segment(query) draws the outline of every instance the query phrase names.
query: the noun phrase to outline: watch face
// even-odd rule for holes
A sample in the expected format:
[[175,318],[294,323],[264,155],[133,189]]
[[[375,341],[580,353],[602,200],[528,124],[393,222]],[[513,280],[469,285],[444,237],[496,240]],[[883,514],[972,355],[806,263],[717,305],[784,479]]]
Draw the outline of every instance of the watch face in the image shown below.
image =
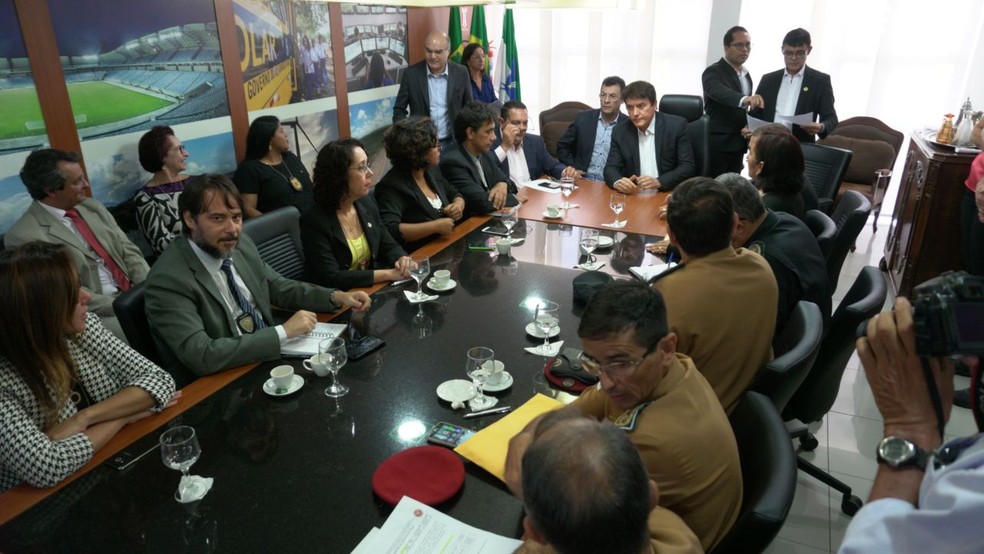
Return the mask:
[[890,463],[898,463],[906,461],[912,458],[916,452],[911,442],[899,438],[891,437],[882,441],[879,448],[881,457],[886,461]]

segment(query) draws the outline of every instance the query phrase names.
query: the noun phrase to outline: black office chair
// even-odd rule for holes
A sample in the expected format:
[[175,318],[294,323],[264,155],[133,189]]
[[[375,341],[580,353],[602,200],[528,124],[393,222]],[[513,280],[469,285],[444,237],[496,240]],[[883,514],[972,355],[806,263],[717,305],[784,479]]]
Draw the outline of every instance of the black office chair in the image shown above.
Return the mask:
[[[831,408],[838,394],[842,375],[855,349],[856,331],[860,324],[880,312],[887,296],[887,285],[880,271],[876,267],[865,266],[852,286],[833,314],[812,370],[783,410],[783,419],[787,421],[797,420],[804,423],[819,421]],[[853,516],[862,505],[861,499],[853,495],[850,487],[799,456],[797,462],[800,469],[843,494],[841,509],[847,516]],[[804,426],[794,427],[790,431],[791,438],[798,438],[802,447],[808,451],[816,448],[819,442]]]
[[299,227],[299,212],[294,206],[286,206],[246,220],[243,225],[243,231],[254,241],[262,260],[283,276],[292,279],[300,279],[304,271],[304,258]]
[[830,252],[834,238],[837,232],[837,225],[828,215],[818,210],[807,210],[805,218],[805,222],[816,238],[825,260],[829,259]]
[[113,302],[113,309],[123,331],[130,346],[142,355],[160,366],[161,361],[151,334],[151,328],[145,310],[145,300],[144,295],[145,281],[132,286],[129,290],[119,295]]
[[850,150],[807,143],[802,145],[805,168],[804,172],[813,186],[817,194],[820,210],[826,213],[830,213],[833,201],[837,196],[841,181],[850,163],[853,154]]
[[865,225],[871,210],[871,203],[864,195],[855,191],[846,190],[831,217],[836,226],[837,231],[830,245],[830,252],[827,258],[827,265],[829,289],[832,293],[836,290],[840,273],[848,252],[853,250],[856,239]]
[[766,396],[772,401],[777,411],[781,412],[787,403],[806,378],[817,356],[823,332],[823,320],[820,310],[813,302],[799,301],[787,321],[782,331],[773,341],[773,347],[776,357],[764,365],[757,375],[750,389]]
[[694,154],[696,175],[703,176],[709,176],[710,168],[709,153],[709,117],[703,112],[703,101],[702,96],[674,94],[666,94],[661,97],[659,105],[659,111],[665,113],[679,116],[685,118],[688,122],[687,134],[693,146]]
[[796,486],[796,471],[795,454],[791,446],[786,429],[771,401],[763,395],[750,390],[734,409],[729,419],[736,438],[741,466],[743,485],[743,495],[741,511],[733,527],[711,551],[713,554],[761,552],[771,543],[783,525],[794,497]]

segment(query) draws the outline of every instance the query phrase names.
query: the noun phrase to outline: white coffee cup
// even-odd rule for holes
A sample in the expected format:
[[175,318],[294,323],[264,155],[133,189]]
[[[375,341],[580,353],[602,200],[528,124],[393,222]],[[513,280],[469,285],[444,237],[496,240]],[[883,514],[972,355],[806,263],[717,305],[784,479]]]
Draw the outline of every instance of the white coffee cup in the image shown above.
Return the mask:
[[294,374],[294,370],[292,366],[288,365],[283,365],[275,367],[271,370],[270,375],[274,382],[276,391],[279,392],[288,390],[293,380]]
[[308,359],[307,359],[302,362],[305,368],[314,372],[319,377],[327,376],[330,372],[328,361],[326,358],[323,362],[321,354],[316,354]]
[[432,278],[435,285],[442,288],[447,286],[449,282],[450,278],[450,270],[439,270],[434,272]]
[[558,217],[562,208],[558,205],[554,204],[555,205],[549,205],[546,210],[549,217]]
[[501,255],[509,255],[512,243],[513,243],[512,239],[506,238],[496,240],[496,246],[497,252]]
[[494,386],[499,385],[502,381],[504,369],[504,363],[498,359],[484,363],[483,368],[490,372],[487,379],[486,384]]

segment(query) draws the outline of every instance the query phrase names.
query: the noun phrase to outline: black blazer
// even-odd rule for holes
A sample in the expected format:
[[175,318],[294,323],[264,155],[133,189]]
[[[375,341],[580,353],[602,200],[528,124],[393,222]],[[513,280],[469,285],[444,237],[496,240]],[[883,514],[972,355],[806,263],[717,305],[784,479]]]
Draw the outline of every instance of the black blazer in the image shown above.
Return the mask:
[[305,256],[305,281],[321,285],[331,283],[334,288],[345,289],[371,286],[374,282],[372,269],[391,269],[398,258],[407,254],[390,235],[381,220],[377,206],[371,196],[356,200],[355,207],[371,253],[369,270],[349,270],[353,260],[340,223],[335,213],[328,214],[320,205],[315,205],[300,218],[302,242]]
[[[539,135],[527,133],[524,139],[522,147],[527,166],[531,179],[537,179],[544,175],[548,175],[556,179],[560,179],[565,166],[553,158],[547,150],[543,140]],[[499,164],[500,168],[505,174],[510,175],[508,158],[504,158]],[[502,144],[501,133],[498,128],[492,150],[496,149]]]
[[[815,121],[824,124],[825,128],[819,135],[821,139],[825,137],[834,130],[838,122],[834,106],[834,98],[831,82],[829,75],[805,66],[801,90],[798,98],[795,114],[814,113]],[[755,93],[763,97],[765,108],[752,110],[750,114],[754,117],[768,121],[775,121],[776,101],[784,71],[781,69],[764,75]],[[793,125],[793,134],[802,142],[815,142],[815,136],[801,130],[799,126]]]
[[[408,243],[400,231],[400,223],[423,223],[447,217],[444,213],[432,206],[415,182],[410,171],[394,167],[384,175],[375,188],[375,196],[382,222],[394,239],[403,245],[406,251],[411,252],[427,243],[432,237]],[[462,196],[445,179],[436,165],[425,172],[425,178],[429,186],[440,198],[443,206]]]
[[[592,109],[579,112],[572,123],[558,141],[556,146],[558,160],[566,166],[571,166],[586,172],[590,164],[596,138],[597,124],[600,114],[600,109]],[[616,118],[616,124],[628,119],[626,115],[620,112]]]
[[[695,174],[695,164],[692,146],[687,133],[687,122],[683,117],[656,112],[654,116],[655,152],[660,173],[659,178],[661,191],[670,191],[679,183]],[[620,178],[640,174],[638,131],[631,121],[627,119],[616,125],[612,132],[610,153],[604,171],[605,181],[611,187]]]
[[[465,216],[494,212],[495,208],[488,198],[488,188],[484,187],[477,167],[473,162],[470,155],[463,151],[461,144],[455,144],[441,156],[440,168],[444,177],[465,200]],[[518,191],[515,186],[499,166],[497,158],[491,151],[485,151],[479,157],[486,182],[490,188],[500,182],[506,182],[508,186],[507,206],[513,206],[519,204],[514,194]]]
[[[722,57],[719,61],[707,67],[702,74],[702,79],[705,111],[709,118],[709,133],[710,147],[711,151],[744,152],[747,148],[747,140],[741,136],[741,130],[747,125],[746,110],[738,105],[744,95],[741,82],[736,70]],[[746,75],[749,91],[754,91],[753,82],[750,75]]]
[[[409,67],[403,74],[395,103],[393,109],[393,122],[404,119],[411,115],[416,116],[430,116],[430,102],[427,82],[429,70],[424,60]],[[453,133],[454,121],[459,111],[472,97],[469,75],[467,70],[464,66],[448,60],[448,81],[447,104],[449,123],[449,131]],[[442,139],[447,137],[438,137]]]

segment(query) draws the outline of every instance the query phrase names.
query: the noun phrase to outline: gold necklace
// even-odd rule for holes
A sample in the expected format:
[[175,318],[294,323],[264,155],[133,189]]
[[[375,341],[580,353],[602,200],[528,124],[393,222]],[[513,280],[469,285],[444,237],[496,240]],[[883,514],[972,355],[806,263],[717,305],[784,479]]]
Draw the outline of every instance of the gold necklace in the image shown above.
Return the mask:
[[[302,191],[303,187],[302,183],[292,174],[286,162],[286,158],[282,158],[282,163],[274,165],[266,162],[263,162],[270,167],[290,185],[296,191]],[[287,173],[286,176],[277,169],[276,170],[276,165],[284,165],[283,166]]]

